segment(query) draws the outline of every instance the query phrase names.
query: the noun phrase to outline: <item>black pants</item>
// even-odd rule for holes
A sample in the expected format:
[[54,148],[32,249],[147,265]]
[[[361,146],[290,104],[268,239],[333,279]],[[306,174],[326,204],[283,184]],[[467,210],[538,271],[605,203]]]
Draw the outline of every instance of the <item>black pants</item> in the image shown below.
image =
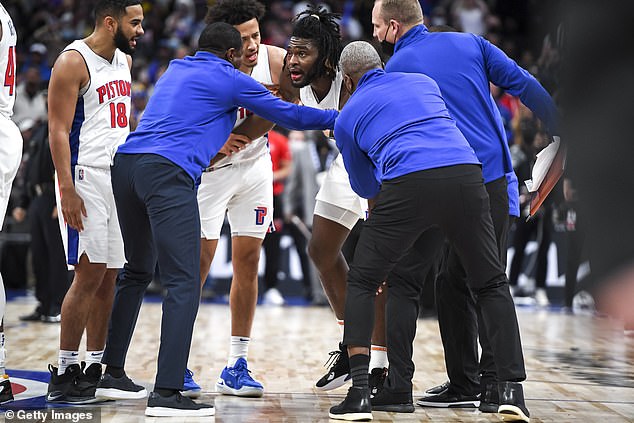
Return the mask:
[[[468,283],[482,312],[483,326],[491,342],[500,381],[521,381],[526,377],[517,320],[505,273],[501,264],[489,207],[489,199],[483,184],[480,167],[472,165],[461,165],[412,173],[383,183],[376,205],[362,232],[348,276],[344,343],[349,346],[369,347],[374,321],[374,296],[379,284],[390,275],[391,284],[389,296],[406,297],[411,289],[407,287],[410,272],[407,261],[401,261],[412,247],[424,254],[424,248],[431,237],[429,229],[437,225],[449,240],[469,275]],[[406,308],[388,316],[389,327],[416,323],[418,299],[416,295]],[[410,330],[407,338],[392,336],[388,328],[388,350],[399,347],[392,342],[401,343],[403,351],[411,350],[414,332]],[[390,372],[395,365],[400,367],[398,363],[390,363]],[[411,376],[408,389],[411,393]]]
[[263,241],[263,246],[266,258],[265,265],[264,284],[265,282],[265,291],[276,287],[278,282],[278,275],[280,268],[281,251],[280,244],[283,229],[283,214],[281,196],[277,195],[273,197],[273,219],[275,227],[275,231],[267,233]]
[[28,212],[30,228],[33,269],[36,281],[35,294],[39,304],[37,311],[45,315],[52,316],[60,313],[62,303],[66,293],[70,286],[70,279],[66,261],[64,249],[57,219],[52,214],[56,206],[54,187],[52,185],[50,189],[33,198]]
[[[497,379],[493,350],[484,328],[483,317],[477,307],[475,299],[468,282],[472,277],[471,273],[465,270],[455,250],[450,247],[444,269],[436,284],[436,296],[439,326],[445,355],[445,360],[448,376],[454,390],[465,395],[476,394],[480,389],[480,373],[486,379],[493,380]],[[508,196],[506,179],[504,177],[485,184],[489,199],[490,216],[494,229],[497,255],[504,270],[506,264],[506,253],[507,239],[510,221],[509,216]],[[482,347],[482,356],[478,361],[478,336]],[[511,317],[516,320],[514,309]]]
[[550,208],[544,207],[539,216],[536,216],[528,221],[524,219],[519,219],[516,223],[513,243],[515,252],[511,264],[509,278],[509,283],[516,287],[525,255],[525,247],[534,233],[538,242],[538,248],[537,252],[535,277],[536,283],[536,288],[546,288],[546,277],[548,261],[548,252],[552,238],[552,216]]
[[155,388],[182,390],[185,371],[190,349],[193,327],[199,305],[200,291],[200,222],[194,181],[182,169],[166,159],[153,154],[137,154],[133,155],[117,154],[112,169],[112,182],[127,260],[117,284],[106,348],[102,362],[108,365],[123,367],[145,291],[152,278],[157,260],[161,271],[161,282],[167,293],[163,301],[160,344]]

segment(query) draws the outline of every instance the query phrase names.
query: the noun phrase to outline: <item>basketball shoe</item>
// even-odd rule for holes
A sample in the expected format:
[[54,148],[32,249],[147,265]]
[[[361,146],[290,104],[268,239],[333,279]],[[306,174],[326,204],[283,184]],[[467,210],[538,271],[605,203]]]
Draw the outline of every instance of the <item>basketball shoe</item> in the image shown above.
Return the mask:
[[182,396],[192,398],[196,398],[200,397],[201,393],[201,387],[194,381],[193,376],[193,372],[188,369],[185,370],[184,379],[183,389],[181,392]]
[[325,364],[326,366],[331,365],[327,373],[318,380],[315,385],[315,388],[320,391],[327,391],[335,389],[343,385],[351,379],[350,374],[348,353],[346,348],[340,342],[338,350],[329,352],[330,357]]
[[251,373],[247,366],[247,361],[243,358],[239,358],[233,367],[225,367],[222,372],[216,384],[216,391],[223,394],[247,397],[261,397],[263,394],[263,385],[258,381],[253,379],[250,374]]
[[58,375],[56,367],[49,365],[50,379],[46,400],[47,402],[56,403],[83,404],[88,404],[100,401],[95,396],[95,385],[83,373],[79,364],[72,364],[66,368],[62,375]]
[[0,376],[0,405],[10,401],[14,399],[12,391],[11,383],[8,375],[4,374],[5,375]]

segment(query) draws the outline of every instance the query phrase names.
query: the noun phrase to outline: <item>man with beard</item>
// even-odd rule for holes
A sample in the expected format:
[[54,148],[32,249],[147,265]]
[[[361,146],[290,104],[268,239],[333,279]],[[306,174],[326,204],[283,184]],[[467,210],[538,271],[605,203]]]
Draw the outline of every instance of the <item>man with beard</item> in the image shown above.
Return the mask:
[[[87,38],[75,41],[65,48],[56,61],[49,86],[49,129],[51,153],[56,168],[59,219],[68,265],[75,268],[74,280],[63,302],[58,367],[49,365],[51,377],[46,398],[48,402],[81,404],[95,401],[96,386],[102,375],[101,361],[105,344],[117,273],[125,261],[122,238],[115,206],[110,175],[110,166],[116,148],[125,141],[129,128],[131,73],[131,55],[135,49],[137,40],[144,32],[142,27],[143,11],[139,0],[100,0],[95,7],[95,29]],[[130,384],[128,398],[140,398],[146,396],[146,389],[135,385],[123,375],[115,375],[116,380]],[[86,359],[80,368],[78,351],[84,329],[87,333]]]
[[[318,270],[323,287],[335,314],[340,331],[343,337],[344,311],[348,265],[341,250],[352,229],[359,220],[365,218],[368,207],[366,200],[360,197],[352,190],[342,159],[339,155],[329,168],[316,198],[312,235],[308,248],[309,254]],[[299,98],[304,105],[325,109],[340,109],[348,98],[348,94],[342,87],[342,75],[337,66],[342,48],[339,30],[335,15],[320,8],[311,7],[299,15],[288,46],[286,63],[293,88],[299,89]],[[340,344],[339,349],[331,353],[331,366],[326,374],[316,382],[316,390],[327,391],[339,387],[350,380],[347,350]],[[372,356],[370,367],[374,375],[371,382],[373,386],[382,384],[387,364],[384,328],[382,324],[377,324],[377,329],[373,335]],[[384,294],[377,298],[377,322],[383,322]]]
[[[247,364],[247,355],[258,295],[258,266],[263,240],[271,224],[273,215],[273,171],[266,134],[273,124],[254,115],[243,107],[239,107],[234,132],[247,136],[254,140],[233,154],[228,149],[236,135],[232,135],[221,152],[226,154],[207,168],[202,175],[198,193],[198,201],[201,218],[201,254],[200,269],[201,285],[205,283],[217,246],[226,213],[231,229],[233,275],[230,288],[231,334],[228,361],[216,383],[216,390],[222,394],[253,397],[260,397],[263,393],[263,385],[251,376]],[[240,32],[243,44],[243,54],[240,70],[266,86],[278,84],[285,51],[277,47],[261,44],[259,21],[264,16],[265,8],[260,2],[253,0],[226,0],[218,2],[209,9],[206,18],[207,23],[222,22],[230,24]],[[195,396],[200,392],[200,388],[186,375],[184,395]],[[224,190],[218,190],[217,186],[223,186]]]

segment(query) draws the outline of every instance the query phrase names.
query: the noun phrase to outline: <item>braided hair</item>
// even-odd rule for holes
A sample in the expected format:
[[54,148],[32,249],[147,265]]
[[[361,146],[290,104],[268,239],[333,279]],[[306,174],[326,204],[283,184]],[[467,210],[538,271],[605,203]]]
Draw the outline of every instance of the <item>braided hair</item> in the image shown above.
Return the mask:
[[306,10],[298,14],[294,19],[295,25],[290,37],[294,37],[313,40],[318,48],[319,54],[315,77],[327,76],[333,81],[335,78],[342,49],[342,43],[339,25],[337,21],[341,15],[329,12],[324,8],[319,6],[311,5]]

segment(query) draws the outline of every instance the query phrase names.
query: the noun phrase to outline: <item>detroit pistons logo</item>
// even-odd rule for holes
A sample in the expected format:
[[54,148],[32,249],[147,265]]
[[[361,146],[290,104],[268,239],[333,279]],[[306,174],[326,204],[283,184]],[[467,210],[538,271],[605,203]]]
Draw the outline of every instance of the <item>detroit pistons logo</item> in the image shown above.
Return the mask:
[[263,225],[265,221],[265,217],[267,216],[268,211],[267,207],[259,206],[254,209],[255,213],[255,219],[256,225]]

